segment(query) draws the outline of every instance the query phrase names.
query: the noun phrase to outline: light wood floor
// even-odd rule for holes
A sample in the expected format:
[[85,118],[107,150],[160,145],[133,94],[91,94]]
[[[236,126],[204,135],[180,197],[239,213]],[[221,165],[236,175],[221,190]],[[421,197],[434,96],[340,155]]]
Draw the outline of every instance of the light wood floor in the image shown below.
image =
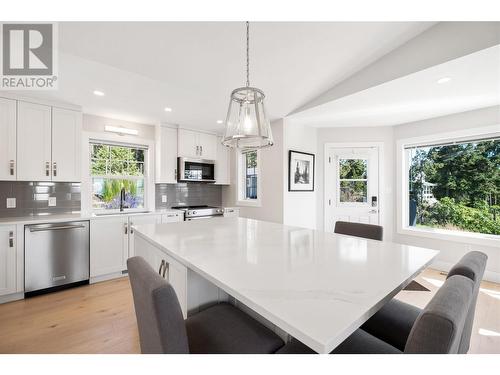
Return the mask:
[[[0,353],[140,353],[131,289],[127,277],[115,280],[0,305]],[[484,282],[479,296],[472,336],[470,353],[500,353],[500,285]],[[402,291],[397,298],[420,307],[424,306],[443,282],[445,276],[434,270],[428,268],[416,280],[431,290],[431,292]]]

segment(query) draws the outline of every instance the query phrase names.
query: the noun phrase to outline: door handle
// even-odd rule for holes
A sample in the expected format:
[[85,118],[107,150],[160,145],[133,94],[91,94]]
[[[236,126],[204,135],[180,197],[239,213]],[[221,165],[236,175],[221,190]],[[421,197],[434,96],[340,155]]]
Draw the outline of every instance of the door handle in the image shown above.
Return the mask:
[[81,229],[86,227],[83,225],[62,225],[64,226],[46,227],[31,227],[29,228],[30,232],[38,232],[47,231],[60,230],[77,229]]
[[10,160],[9,166],[10,172],[10,176],[14,176],[15,162],[14,160]]
[[48,162],[46,162],[46,176],[49,177],[50,175],[50,163]]
[[9,231],[9,247],[12,248],[14,247],[14,233],[13,231]]
[[57,166],[56,162],[53,162],[53,176],[56,177],[57,175]]

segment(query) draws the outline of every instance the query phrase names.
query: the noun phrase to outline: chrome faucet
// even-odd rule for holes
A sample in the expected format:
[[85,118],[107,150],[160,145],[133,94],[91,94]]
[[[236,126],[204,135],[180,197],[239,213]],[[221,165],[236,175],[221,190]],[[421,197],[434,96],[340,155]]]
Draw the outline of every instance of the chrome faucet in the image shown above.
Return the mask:
[[126,198],[126,192],[124,187],[123,187],[120,192],[120,212],[123,212],[124,210],[124,202]]

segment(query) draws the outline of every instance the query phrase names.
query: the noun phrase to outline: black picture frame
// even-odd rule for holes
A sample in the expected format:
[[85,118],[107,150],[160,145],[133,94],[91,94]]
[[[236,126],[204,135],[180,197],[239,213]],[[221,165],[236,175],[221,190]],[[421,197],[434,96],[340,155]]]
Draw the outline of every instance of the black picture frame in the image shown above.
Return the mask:
[[[289,150],[288,157],[288,192],[313,192],[315,187],[315,154],[309,153],[293,150]],[[294,155],[298,156],[303,155],[304,161],[308,161],[311,165],[311,169],[307,172],[311,178],[311,183],[305,184],[304,188],[298,188],[299,184],[292,182],[292,176],[298,171],[294,172],[297,168],[297,166],[293,167],[292,162],[297,159]]]

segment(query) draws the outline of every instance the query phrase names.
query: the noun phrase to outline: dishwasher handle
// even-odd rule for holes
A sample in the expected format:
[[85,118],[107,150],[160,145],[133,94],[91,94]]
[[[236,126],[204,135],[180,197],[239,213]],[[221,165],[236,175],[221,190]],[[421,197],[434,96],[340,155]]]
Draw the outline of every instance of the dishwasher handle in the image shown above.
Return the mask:
[[85,225],[61,225],[63,226],[43,227],[31,227],[29,228],[30,232],[40,232],[45,231],[62,230],[77,229],[81,229],[85,228]]

